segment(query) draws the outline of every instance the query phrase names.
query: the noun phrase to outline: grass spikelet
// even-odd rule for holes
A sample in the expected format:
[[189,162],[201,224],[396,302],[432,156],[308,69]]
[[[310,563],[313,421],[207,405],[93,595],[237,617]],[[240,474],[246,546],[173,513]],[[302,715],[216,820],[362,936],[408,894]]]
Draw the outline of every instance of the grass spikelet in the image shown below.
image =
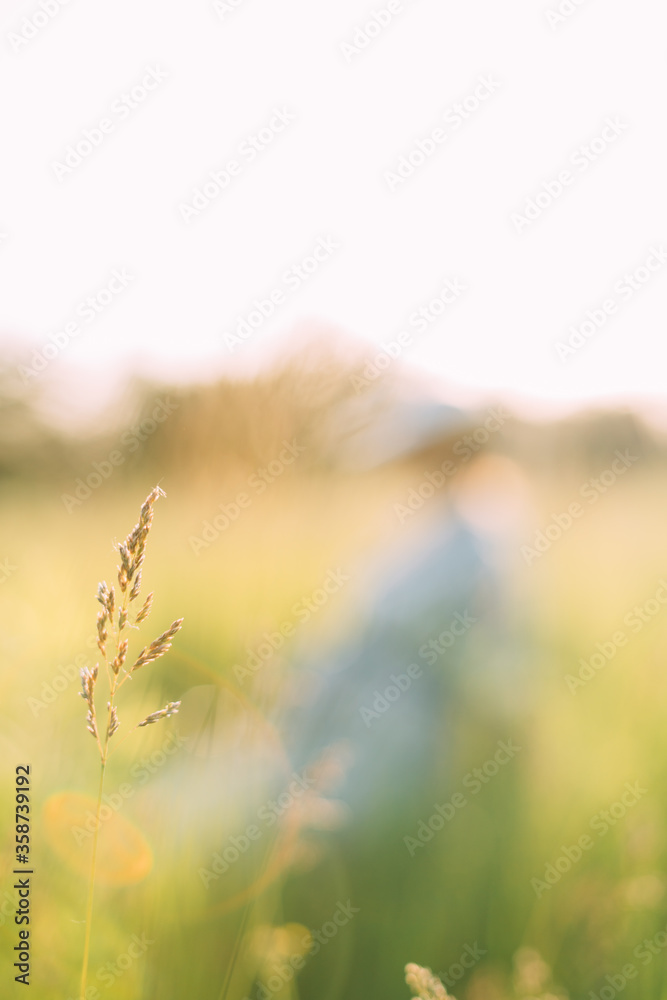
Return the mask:
[[454,1000],[437,976],[428,968],[422,967],[414,963],[410,963],[405,966],[405,978],[407,984],[416,995],[411,1000]]
[[144,665],[154,661],[166,653],[171,646],[171,641],[180,629],[184,619],[178,619],[172,623],[169,629],[156,638],[149,646],[144,648],[139,655],[132,668],[132,673]]
[[142,607],[135,617],[135,625],[137,625],[144,621],[148,616],[152,606],[153,596],[153,592],[148,594],[148,595]]
[[181,703],[180,701],[176,702],[170,702],[162,709],[149,715],[142,721],[138,723],[138,727],[143,727],[147,725],[155,723],[161,719],[177,713]]

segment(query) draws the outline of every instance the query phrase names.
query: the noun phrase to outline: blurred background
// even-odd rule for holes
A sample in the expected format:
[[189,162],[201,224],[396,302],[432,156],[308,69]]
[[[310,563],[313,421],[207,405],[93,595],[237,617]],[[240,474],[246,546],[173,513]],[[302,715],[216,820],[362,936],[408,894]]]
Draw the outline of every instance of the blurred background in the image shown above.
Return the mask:
[[[166,657],[145,667],[120,691],[118,732],[105,776],[87,1000],[408,1000],[404,964],[430,966],[457,1000],[667,1000],[665,648],[667,595],[665,348],[664,28],[652,0],[466,2],[203,0],[195,4],[127,1],[0,0],[0,136],[0,739],[5,779],[1,782],[0,995],[15,996],[14,768],[31,765],[33,997],[77,1000],[100,763],[80,695],[80,670],[96,665],[97,583],[114,583],[119,552],[148,493],[159,483],[142,589],[155,595],[150,616],[132,636],[131,656],[183,616],[184,624]],[[132,732],[138,720],[178,700],[179,713]],[[102,670],[96,707],[106,707]]]
[[[596,410],[541,424],[519,418],[501,403],[478,410],[451,407],[408,365],[357,392],[364,362],[346,364],[316,335],[262,378],[217,380],[197,387],[132,382],[119,403],[76,432],[56,430],[45,416],[42,395],[2,392],[2,727],[3,760],[32,764],[36,981],[42,997],[76,996],[99,761],[79,696],[79,667],[95,663],[96,583],[115,580],[116,543],[133,528],[142,501],[157,481],[168,495],[156,502],[142,589],[156,592],[153,611],[133,642],[137,651],[179,616],[186,620],[167,657],[143,669],[119,697],[121,732],[168,701],[182,700],[180,714],[134,733],[111,756],[105,781],[90,979],[103,997],[406,997],[401,969],[408,960],[431,966],[456,997],[585,996],[630,961],[639,974],[625,986],[627,996],[663,995],[665,898],[664,663],[667,543],[662,540],[665,435],[628,410]],[[0,934],[12,946],[16,927],[5,894]],[[11,864],[12,828],[4,845],[4,868]],[[134,957],[133,936],[151,943]],[[9,814],[12,792],[5,784],[3,809]],[[12,976],[5,947],[3,976]]]

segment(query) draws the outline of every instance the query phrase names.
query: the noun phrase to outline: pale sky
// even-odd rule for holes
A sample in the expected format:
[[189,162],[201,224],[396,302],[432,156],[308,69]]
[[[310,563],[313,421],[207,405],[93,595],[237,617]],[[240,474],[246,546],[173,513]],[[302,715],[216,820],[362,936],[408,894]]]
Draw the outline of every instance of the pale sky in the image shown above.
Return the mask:
[[[8,98],[0,109],[4,151],[0,164],[0,335],[12,348],[10,372],[31,364],[33,348],[53,355],[36,379],[76,378],[80,401],[100,398],[133,370],[171,380],[253,370],[286,349],[292,331],[309,323],[366,343],[369,358],[404,333],[399,357],[440,379],[455,403],[501,398],[537,412],[602,401],[664,406],[667,263],[664,12],[650,0],[506,0],[378,0],[374,3],[248,0],[210,2],[2,0],[0,84]],[[236,344],[228,338],[252,312],[250,335]]]

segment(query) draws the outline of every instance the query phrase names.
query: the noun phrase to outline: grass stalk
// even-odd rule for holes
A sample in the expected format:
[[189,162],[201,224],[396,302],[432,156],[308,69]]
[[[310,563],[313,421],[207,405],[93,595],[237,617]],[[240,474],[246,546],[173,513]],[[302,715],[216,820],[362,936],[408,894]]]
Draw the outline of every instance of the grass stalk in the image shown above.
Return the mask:
[[89,877],[88,893],[86,909],[84,948],[80,989],[80,1000],[85,1000],[91,936],[93,908],[96,860],[104,779],[105,771],[105,761],[103,760],[101,766],[101,770],[96,811],[96,818],[92,849],[91,867]]
[[[147,618],[151,609],[153,594],[149,595],[130,623],[130,606],[139,596],[146,543],[153,519],[153,503],[161,496],[166,495],[156,486],[143,503],[138,523],[122,544],[117,546],[121,561],[118,571],[118,585],[123,596],[121,604],[117,607],[115,590],[104,582],[98,585],[97,601],[103,606],[97,620],[98,646],[105,664],[109,687],[106,721],[103,742],[98,731],[95,695],[99,666],[81,671],[82,687],[81,695],[88,705],[87,729],[94,736],[100,755],[101,766],[86,907],[84,946],[80,986],[80,1000],[85,1000],[90,952],[97,854],[105,772],[109,754],[109,744],[120,724],[114,698],[120,688],[138,669],[162,657],[168,650],[174,637],[182,625],[182,619],[178,619],[164,632],[140,652],[130,668],[125,665],[130,641],[123,637],[126,629],[135,629]],[[134,729],[155,723],[176,713],[181,702],[168,702],[164,708],[150,714],[136,725]],[[108,624],[115,636],[115,650],[113,656],[107,654]]]

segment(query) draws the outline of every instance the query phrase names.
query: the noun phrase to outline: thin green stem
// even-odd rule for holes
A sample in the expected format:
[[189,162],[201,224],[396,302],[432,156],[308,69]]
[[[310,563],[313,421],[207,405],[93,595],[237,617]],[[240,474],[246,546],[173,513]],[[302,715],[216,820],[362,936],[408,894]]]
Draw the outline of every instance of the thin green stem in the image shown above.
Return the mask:
[[[111,676],[107,657],[104,655],[110,686],[110,690],[105,731],[104,747],[100,745],[99,736],[97,738],[101,756],[101,771],[96,810],[96,818],[93,842],[86,913],[86,925],[80,991],[80,1000],[85,1000],[92,924],[96,861],[105,770],[109,752],[109,733],[116,690],[119,685],[117,675]],[[122,629],[117,627],[117,654],[120,647]],[[125,591],[122,610],[127,611],[129,593]]]
[[81,1000],[85,1000],[91,933],[94,891],[96,859],[104,778],[106,762],[103,756],[102,762],[96,812],[96,818],[93,842],[87,905],[86,911],[84,952],[83,959],[80,992]]

